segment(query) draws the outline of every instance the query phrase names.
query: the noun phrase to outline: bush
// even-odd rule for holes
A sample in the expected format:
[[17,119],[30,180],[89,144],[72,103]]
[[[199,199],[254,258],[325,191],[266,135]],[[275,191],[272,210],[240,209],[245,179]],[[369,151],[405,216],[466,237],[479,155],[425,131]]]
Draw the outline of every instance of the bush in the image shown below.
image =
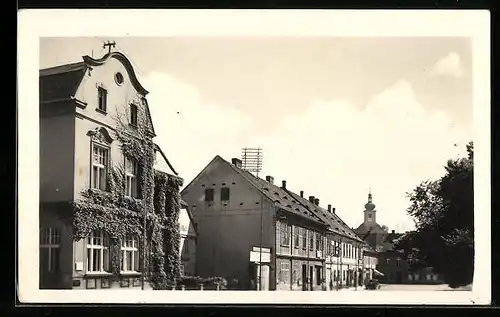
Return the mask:
[[227,280],[221,277],[210,277],[206,278],[197,276],[182,276],[184,277],[180,277],[177,281],[177,285],[183,285],[187,287],[191,287],[200,285],[201,284],[208,287],[211,286],[218,286],[222,289],[226,287],[227,285]]

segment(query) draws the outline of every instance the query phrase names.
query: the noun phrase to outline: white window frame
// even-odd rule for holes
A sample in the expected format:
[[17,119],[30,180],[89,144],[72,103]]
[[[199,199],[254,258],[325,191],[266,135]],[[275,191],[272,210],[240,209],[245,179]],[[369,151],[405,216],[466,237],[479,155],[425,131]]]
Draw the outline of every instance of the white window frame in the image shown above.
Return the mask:
[[293,226],[293,247],[297,249],[301,248],[300,247],[301,233],[301,228],[297,226]]
[[[92,159],[91,182],[91,188],[105,191],[107,188],[107,183],[110,151],[109,147],[93,142],[92,145]],[[101,172],[103,170],[104,180],[101,179]]]
[[[56,265],[52,258],[55,252],[60,252],[60,247],[61,229],[54,227],[40,227],[40,240],[39,244],[41,249],[48,249],[48,272],[57,272]],[[42,266],[41,262],[39,265]]]
[[125,158],[125,195],[128,197],[132,197],[137,198],[138,194],[138,164],[136,160],[132,158],[126,157]]
[[[134,236],[128,236],[122,240],[121,245],[121,272],[139,272],[139,268],[140,264],[139,259],[139,241],[138,237]],[[131,252],[132,260],[131,262],[132,264],[130,268],[128,266],[128,252]]]
[[[109,273],[110,262],[109,245],[109,238],[103,231],[97,230],[90,234],[87,238],[87,243],[86,247],[87,251],[86,272],[89,273]],[[94,250],[98,250],[100,254],[100,262],[97,268],[92,267],[93,263]],[[104,259],[107,254],[107,264]],[[100,239],[99,243],[95,240]],[[88,250],[90,250],[90,258]]]
[[287,224],[288,223],[282,222],[280,224],[281,241],[280,242],[281,246],[286,247],[290,247],[291,243],[290,230],[291,228],[292,227]]

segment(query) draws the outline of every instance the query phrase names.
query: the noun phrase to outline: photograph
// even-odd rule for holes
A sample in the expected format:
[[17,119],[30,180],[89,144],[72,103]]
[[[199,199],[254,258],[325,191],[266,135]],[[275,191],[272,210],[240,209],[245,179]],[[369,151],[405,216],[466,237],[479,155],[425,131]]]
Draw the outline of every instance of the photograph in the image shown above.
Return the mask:
[[[152,31],[153,23],[145,23],[144,30],[134,34],[126,24],[117,35],[116,21],[125,21],[126,13],[116,13],[115,20],[99,22],[95,28],[65,31],[53,17],[63,14],[38,11],[38,20],[53,21],[25,39],[30,62],[22,64],[26,73],[19,103],[19,186],[33,186],[19,192],[18,222],[19,280],[32,285],[30,301],[104,300],[197,303],[397,304],[436,301],[453,304],[488,303],[490,294],[489,124],[479,124],[489,117],[489,23],[465,33],[423,29],[389,33],[391,21],[377,35],[369,25],[344,34],[328,33],[333,27],[317,32],[278,32],[268,12],[253,20],[222,15],[220,24],[198,23],[194,32]],[[64,17],[92,18],[92,12],[72,13]],[[233,31],[218,32],[234,20],[240,21]],[[36,24],[27,11],[20,25]],[[133,16],[152,21],[161,11],[152,18],[144,11]],[[460,20],[458,15],[448,15],[450,28]],[[256,21],[268,22],[268,32],[256,26]],[[30,177],[23,162],[38,170]],[[213,22],[218,14],[197,16]],[[22,153],[21,138],[28,138],[32,141],[23,144],[28,152]],[[468,19],[487,17],[469,11]],[[407,22],[425,19],[417,14]]]

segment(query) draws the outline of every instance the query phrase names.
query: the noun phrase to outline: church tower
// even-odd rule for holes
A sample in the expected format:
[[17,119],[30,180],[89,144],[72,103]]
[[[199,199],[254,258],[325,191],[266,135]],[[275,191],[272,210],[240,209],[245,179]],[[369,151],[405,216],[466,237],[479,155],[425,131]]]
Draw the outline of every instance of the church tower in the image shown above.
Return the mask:
[[375,205],[372,201],[372,197],[371,190],[370,188],[368,196],[368,201],[365,205],[364,218],[364,225],[367,227],[371,227],[375,225],[376,225],[376,214]]

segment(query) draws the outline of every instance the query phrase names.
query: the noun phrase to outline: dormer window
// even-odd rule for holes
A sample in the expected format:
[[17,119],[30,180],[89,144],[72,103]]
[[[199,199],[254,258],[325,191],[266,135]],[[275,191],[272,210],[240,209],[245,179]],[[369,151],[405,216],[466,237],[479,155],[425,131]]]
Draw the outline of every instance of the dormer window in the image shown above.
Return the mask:
[[137,126],[138,116],[137,118],[138,113],[138,109],[137,105],[134,104],[130,104],[130,124],[134,126]]

